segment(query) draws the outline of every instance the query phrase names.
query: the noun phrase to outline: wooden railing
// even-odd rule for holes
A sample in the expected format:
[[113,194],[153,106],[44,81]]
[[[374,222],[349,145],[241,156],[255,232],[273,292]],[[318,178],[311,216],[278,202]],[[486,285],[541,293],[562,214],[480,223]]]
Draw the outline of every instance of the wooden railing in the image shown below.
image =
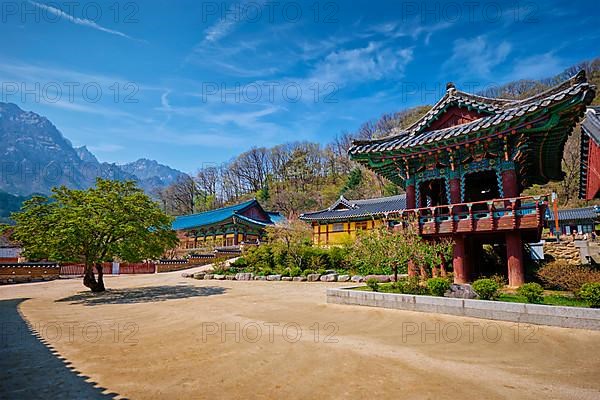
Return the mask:
[[504,231],[519,229],[538,229],[542,227],[545,213],[548,203],[549,194],[539,196],[525,196],[513,198],[497,199],[486,201],[472,202],[404,210],[401,214],[401,220],[410,221],[418,225],[419,235],[432,235],[458,233]]

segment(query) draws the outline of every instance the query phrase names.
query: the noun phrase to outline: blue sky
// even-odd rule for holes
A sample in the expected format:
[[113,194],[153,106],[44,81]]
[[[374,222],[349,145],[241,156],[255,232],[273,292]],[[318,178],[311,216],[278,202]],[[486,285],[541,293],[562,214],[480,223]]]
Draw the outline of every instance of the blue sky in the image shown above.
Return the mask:
[[600,10],[592,1],[409,2],[405,1],[263,1],[259,2],[161,1],[3,1],[0,10],[0,79],[1,85],[0,101],[8,101],[48,117],[75,146],[86,145],[103,161],[123,163],[145,156],[193,174],[201,165],[220,163],[253,146],[268,146],[298,140],[327,142],[340,132],[356,130],[364,121],[414,105],[435,103],[449,80],[468,92],[517,79],[549,77],[578,62],[598,56]]

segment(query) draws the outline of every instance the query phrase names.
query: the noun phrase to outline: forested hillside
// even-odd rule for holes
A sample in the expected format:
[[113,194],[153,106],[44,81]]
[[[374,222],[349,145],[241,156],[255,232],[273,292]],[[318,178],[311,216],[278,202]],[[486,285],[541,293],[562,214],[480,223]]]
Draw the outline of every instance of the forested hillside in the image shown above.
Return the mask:
[[[183,177],[160,193],[160,199],[165,210],[174,215],[187,214],[207,210],[253,197],[259,199],[267,209],[277,210],[289,217],[294,217],[303,212],[327,207],[342,194],[350,199],[367,198],[400,193],[402,189],[349,160],[347,153],[353,139],[370,138],[386,135],[391,129],[407,127],[425,113],[432,105],[424,105],[390,114],[385,114],[373,121],[366,121],[354,132],[342,132],[331,142],[325,145],[304,142],[287,143],[270,148],[256,147],[219,166],[201,168],[195,177]],[[581,69],[585,70],[590,81],[600,88],[600,57],[571,67],[554,77],[537,81],[521,80],[479,93],[486,96],[521,99],[540,92],[572,76]],[[557,192],[562,206],[571,206],[583,204],[577,198],[579,174],[579,152],[580,130],[577,126],[565,147],[563,166],[565,180],[527,189],[527,194]],[[596,96],[594,104],[600,104],[600,96]]]

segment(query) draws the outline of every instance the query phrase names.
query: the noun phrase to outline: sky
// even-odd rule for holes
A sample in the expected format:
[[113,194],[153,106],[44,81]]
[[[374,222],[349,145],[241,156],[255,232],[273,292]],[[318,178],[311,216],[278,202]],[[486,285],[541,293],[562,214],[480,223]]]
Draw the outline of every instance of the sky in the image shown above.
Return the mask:
[[446,82],[453,81],[459,89],[475,92],[518,79],[538,79],[552,76],[574,64],[600,55],[600,9],[591,1],[392,1],[171,1],[4,1],[0,1],[0,101],[13,103],[49,118],[75,146],[85,145],[102,161],[123,163],[146,157],[189,173],[207,165],[219,164],[252,147],[269,146],[295,141],[316,141],[325,144],[340,133],[356,131],[362,123],[388,113],[423,104],[433,104],[444,94]]

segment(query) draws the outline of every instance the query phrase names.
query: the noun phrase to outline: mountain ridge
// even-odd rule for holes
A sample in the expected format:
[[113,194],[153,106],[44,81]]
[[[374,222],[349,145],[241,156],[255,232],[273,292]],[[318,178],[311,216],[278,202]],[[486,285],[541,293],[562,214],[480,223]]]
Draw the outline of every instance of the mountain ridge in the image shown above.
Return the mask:
[[178,178],[187,174],[173,168],[145,158],[123,164],[100,162],[97,158],[86,146],[74,147],[71,143],[48,118],[31,111],[25,111],[15,104],[0,102],[0,146],[3,166],[0,178],[0,190],[14,196],[27,196],[33,193],[49,194],[54,186],[64,185],[76,189],[84,189],[94,185],[96,177],[124,180],[133,180],[150,195],[155,195],[157,191],[171,184]]

